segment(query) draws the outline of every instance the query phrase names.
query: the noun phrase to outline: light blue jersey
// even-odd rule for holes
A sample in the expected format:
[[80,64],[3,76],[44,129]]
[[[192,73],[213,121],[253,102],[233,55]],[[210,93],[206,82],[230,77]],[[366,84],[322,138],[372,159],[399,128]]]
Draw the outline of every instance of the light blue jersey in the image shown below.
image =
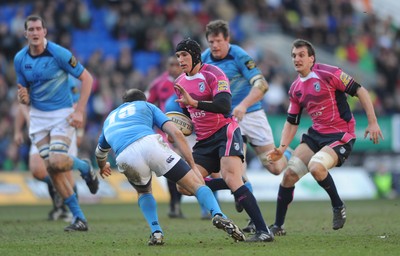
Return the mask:
[[[231,44],[228,54],[224,59],[218,60],[212,57],[211,53],[209,48],[205,50],[202,54],[202,62],[215,65],[222,69],[228,78],[230,82],[230,86],[232,97],[232,109],[234,109],[249,93],[252,87],[250,83],[251,78],[257,75],[262,75],[261,71],[257,68],[253,59],[240,47],[236,45]],[[261,101],[254,104],[247,109],[247,112],[251,112],[262,109]]]
[[148,135],[154,134],[153,125],[161,129],[164,123],[170,120],[161,110],[154,105],[145,101],[135,101],[133,102],[128,102],[123,104],[109,114],[104,123],[102,133],[99,138],[99,143],[100,147],[106,149],[111,147],[117,156],[128,146],[137,140]]
[[40,56],[31,56],[29,53],[29,46],[25,47],[17,53],[14,59],[14,65],[17,77],[17,82],[29,90],[31,105],[35,108],[42,111],[52,111],[72,107],[73,101],[71,93],[69,93],[70,87],[68,80],[68,73],[77,78],[84,72],[84,68],[75,58],[70,51],[59,45],[52,42],[48,42],[46,49]]

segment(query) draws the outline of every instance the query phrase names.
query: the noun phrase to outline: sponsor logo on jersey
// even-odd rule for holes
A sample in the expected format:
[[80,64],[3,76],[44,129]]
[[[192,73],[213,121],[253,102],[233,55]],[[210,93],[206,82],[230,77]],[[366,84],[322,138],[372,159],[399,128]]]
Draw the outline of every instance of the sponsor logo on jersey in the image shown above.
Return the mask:
[[199,83],[198,87],[199,85],[199,90],[200,92],[204,92],[205,90],[205,86],[204,82],[203,82]]
[[340,79],[343,83],[343,84],[347,86],[350,82],[352,78],[352,77],[347,74],[344,72],[343,71],[340,75]]
[[77,65],[77,61],[75,57],[73,55],[69,61],[69,63],[74,69]]
[[248,70],[254,69],[256,66],[255,62],[253,61],[255,60],[250,60],[245,63],[245,64]]
[[313,85],[316,92],[320,92],[321,88],[320,83],[318,82],[314,83]]
[[221,81],[218,81],[218,91],[224,91],[228,90],[228,85],[227,81],[223,80],[219,80]]

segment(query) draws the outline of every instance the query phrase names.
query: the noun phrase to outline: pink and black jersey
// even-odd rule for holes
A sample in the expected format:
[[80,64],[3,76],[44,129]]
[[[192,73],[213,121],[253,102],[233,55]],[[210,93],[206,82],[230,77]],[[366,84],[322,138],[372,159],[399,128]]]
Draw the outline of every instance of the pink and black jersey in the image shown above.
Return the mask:
[[353,78],[344,72],[340,68],[322,64],[316,63],[307,77],[298,77],[292,84],[289,91],[290,105],[287,114],[300,117],[302,109],[306,109],[312,120],[312,128],[322,134],[328,134],[345,132],[355,136],[355,120],[347,102],[347,97],[346,93],[354,96],[358,87]]
[[[186,74],[182,74],[174,81],[183,87],[193,99],[200,101],[213,101],[214,96],[222,92],[231,93],[228,79],[221,69],[213,65],[207,64],[203,64],[198,73],[193,76],[187,76]],[[210,112],[203,110],[180,104],[182,108],[186,107],[194,124],[197,140],[203,140],[209,137],[225,125],[230,123],[235,122],[230,116],[228,117],[223,114]],[[179,98],[181,97],[180,91],[176,91]]]
[[156,105],[164,112],[165,112],[165,104],[168,98],[174,94],[174,78],[167,73],[169,72],[165,72],[158,77],[154,80],[154,81],[150,86],[148,99],[147,101]]

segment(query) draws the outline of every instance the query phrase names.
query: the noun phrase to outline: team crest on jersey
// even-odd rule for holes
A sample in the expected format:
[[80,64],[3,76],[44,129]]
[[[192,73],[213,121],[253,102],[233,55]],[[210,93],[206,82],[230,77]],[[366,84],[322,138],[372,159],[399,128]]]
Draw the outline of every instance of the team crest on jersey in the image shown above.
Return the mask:
[[234,143],[234,148],[237,152],[240,148],[240,147],[239,143]]
[[224,91],[228,90],[228,85],[227,81],[223,80],[219,80],[221,81],[218,81],[218,91]]
[[199,90],[200,92],[204,92],[205,90],[205,86],[204,82],[203,82],[199,83],[198,87],[199,85]]
[[77,61],[75,57],[73,55],[69,61],[69,63],[74,69],[76,67],[77,63]]
[[341,147],[339,151],[340,151],[341,154],[344,154],[346,151],[347,150],[343,147]]
[[318,82],[314,83],[314,88],[316,92],[320,92],[321,88],[320,84],[321,83]]
[[255,62],[253,61],[255,60],[250,60],[245,63],[245,64],[248,69],[249,70],[254,69],[256,66]]
[[347,86],[351,80],[352,79],[349,75],[344,72],[343,71],[340,75],[340,79],[343,83],[343,84]]

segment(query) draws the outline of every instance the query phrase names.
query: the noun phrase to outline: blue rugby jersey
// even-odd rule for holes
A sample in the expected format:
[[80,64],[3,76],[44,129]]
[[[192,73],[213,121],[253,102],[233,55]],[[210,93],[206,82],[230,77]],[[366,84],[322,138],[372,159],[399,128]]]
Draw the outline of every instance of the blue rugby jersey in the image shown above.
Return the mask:
[[[248,95],[252,87],[250,83],[251,78],[257,75],[262,75],[261,71],[257,67],[253,59],[240,47],[231,43],[228,54],[225,58],[219,60],[212,57],[210,49],[208,47],[202,54],[202,62],[205,63],[212,64],[219,67],[226,75],[229,79],[232,97],[232,110]],[[254,104],[247,109],[247,112],[252,112],[263,108],[260,100]]]
[[117,157],[124,149],[135,141],[147,135],[155,134],[152,126],[155,126],[161,129],[164,123],[170,120],[159,108],[152,104],[144,101],[135,101],[133,102],[128,102],[123,104],[111,112],[106,119],[103,126],[102,133],[99,138],[98,144],[104,149],[111,148],[115,153]]
[[59,45],[52,42],[48,42],[44,52],[40,55],[32,57],[29,53],[29,46],[25,47],[17,53],[14,59],[14,65],[17,76],[17,82],[29,90],[31,104],[33,107],[42,111],[50,111],[72,107],[73,101],[70,91],[70,86],[68,82],[68,73],[77,78],[82,74],[84,68],[76,59],[69,50]]

